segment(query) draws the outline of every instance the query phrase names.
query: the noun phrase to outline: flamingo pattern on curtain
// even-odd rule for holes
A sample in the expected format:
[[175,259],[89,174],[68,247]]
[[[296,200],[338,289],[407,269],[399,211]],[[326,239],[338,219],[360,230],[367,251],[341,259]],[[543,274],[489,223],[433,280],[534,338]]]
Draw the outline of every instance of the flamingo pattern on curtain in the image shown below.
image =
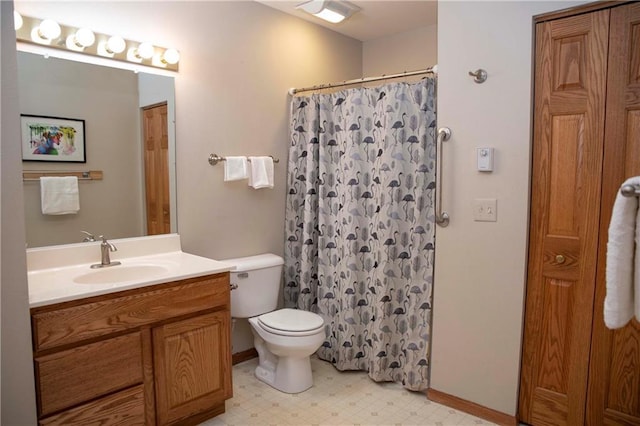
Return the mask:
[[425,390],[428,386],[429,350],[435,231],[435,98],[436,80],[430,77],[415,83],[392,83],[373,88],[356,88],[333,93],[294,97],[291,104],[288,192],[286,201],[285,282],[285,305],[318,313],[325,319],[326,339],[316,355],[331,362],[340,370],[367,370],[372,380],[401,382],[409,390]]

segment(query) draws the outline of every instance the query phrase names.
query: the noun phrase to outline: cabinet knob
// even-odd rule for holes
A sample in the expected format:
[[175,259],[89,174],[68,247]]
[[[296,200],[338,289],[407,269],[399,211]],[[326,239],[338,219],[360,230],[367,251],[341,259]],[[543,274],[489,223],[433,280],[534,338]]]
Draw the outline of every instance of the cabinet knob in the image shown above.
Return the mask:
[[565,261],[565,257],[562,255],[556,255],[555,259],[558,264],[563,264]]

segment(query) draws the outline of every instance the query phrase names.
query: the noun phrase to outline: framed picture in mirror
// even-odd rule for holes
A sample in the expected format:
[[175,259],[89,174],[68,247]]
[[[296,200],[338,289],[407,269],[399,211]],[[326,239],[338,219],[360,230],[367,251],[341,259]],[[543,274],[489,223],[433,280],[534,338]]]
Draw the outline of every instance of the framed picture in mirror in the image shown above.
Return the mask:
[[81,163],[86,163],[85,142],[85,122],[81,119],[41,116],[21,114],[21,135],[22,161],[70,162]]

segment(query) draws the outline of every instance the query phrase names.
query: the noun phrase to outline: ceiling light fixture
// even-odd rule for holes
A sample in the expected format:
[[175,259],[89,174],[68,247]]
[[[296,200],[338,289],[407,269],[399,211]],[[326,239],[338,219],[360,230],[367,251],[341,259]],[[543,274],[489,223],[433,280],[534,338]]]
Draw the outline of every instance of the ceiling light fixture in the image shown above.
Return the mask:
[[354,13],[360,9],[356,6],[345,1],[329,0],[312,0],[299,4],[296,8],[304,11],[329,22],[334,23],[338,23],[349,17]]

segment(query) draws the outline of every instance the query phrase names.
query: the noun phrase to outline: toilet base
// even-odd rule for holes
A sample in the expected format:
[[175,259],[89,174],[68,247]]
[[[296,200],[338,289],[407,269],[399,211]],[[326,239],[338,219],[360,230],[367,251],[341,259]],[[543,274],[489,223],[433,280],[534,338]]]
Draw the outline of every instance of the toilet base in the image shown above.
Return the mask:
[[[310,361],[310,356],[303,358],[279,357],[276,365],[270,362],[262,363],[256,367],[255,374],[258,379],[278,390],[287,393],[293,394],[302,392],[312,387],[313,383],[312,373]],[[278,370],[281,373],[286,372],[286,374],[278,374]]]

